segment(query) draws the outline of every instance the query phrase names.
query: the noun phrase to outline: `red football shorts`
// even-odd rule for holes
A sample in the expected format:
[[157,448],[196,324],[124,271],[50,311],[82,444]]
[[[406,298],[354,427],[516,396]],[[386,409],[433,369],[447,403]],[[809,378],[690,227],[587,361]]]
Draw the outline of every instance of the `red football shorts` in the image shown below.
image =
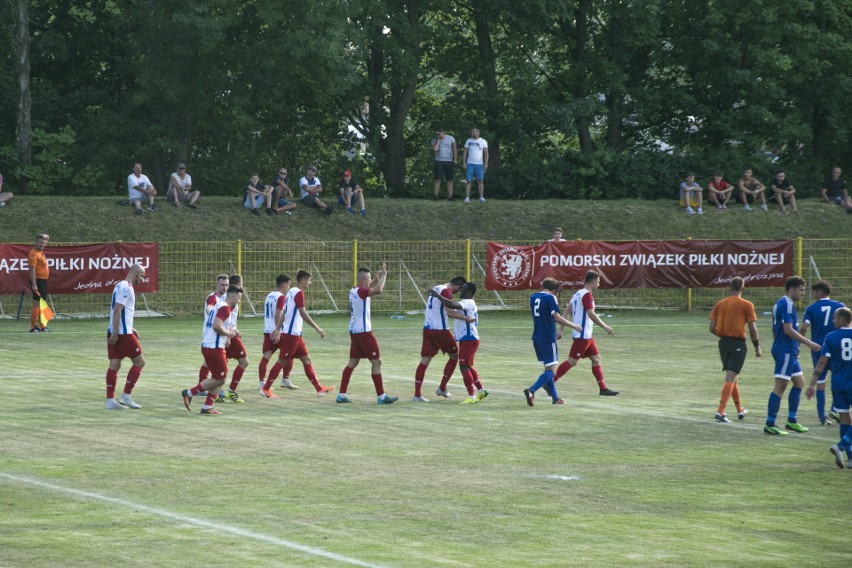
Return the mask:
[[[142,355],[142,350],[137,338],[134,334],[119,334],[116,344],[114,345],[108,343],[108,359],[114,359],[133,358]],[[107,332],[107,339],[109,336],[109,332]]]
[[458,348],[452,333],[448,330],[436,330],[424,329],[422,342],[421,353],[421,357],[433,357],[440,351],[449,354],[456,353]]
[[227,349],[227,359],[242,359],[246,357],[246,352],[245,347],[240,338],[236,337],[230,339],[230,343]]
[[573,359],[579,359],[597,355],[599,352],[596,346],[594,338],[588,339],[574,339],[568,356]]
[[459,365],[469,366],[473,366],[475,354],[478,349],[480,344],[480,340],[475,340],[471,341],[460,341],[458,344],[459,349],[458,362]]
[[362,332],[360,333],[350,333],[351,343],[349,355],[350,359],[363,359],[374,360],[380,358],[379,348],[376,340],[372,332]]
[[228,368],[226,350],[219,348],[210,348],[202,347],[201,349],[205,362],[211,373],[211,377],[215,379],[225,380],[228,375]]
[[273,343],[269,333],[264,333],[264,336],[262,352],[264,353],[268,352],[273,353],[278,350],[281,344],[279,339],[279,343]]
[[301,336],[297,336],[285,334],[283,332],[279,341],[280,359],[294,359],[304,357],[308,355],[308,350]]

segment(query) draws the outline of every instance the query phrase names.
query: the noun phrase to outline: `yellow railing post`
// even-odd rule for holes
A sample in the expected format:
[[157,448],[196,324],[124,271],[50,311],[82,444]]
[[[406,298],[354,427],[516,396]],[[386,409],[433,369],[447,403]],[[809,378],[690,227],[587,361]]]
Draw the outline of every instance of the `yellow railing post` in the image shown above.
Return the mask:
[[803,239],[801,236],[797,238],[797,257],[796,261],[797,269],[797,274],[801,277],[803,277]]
[[237,240],[237,249],[236,254],[237,252],[236,268],[237,274],[242,275],[242,240]]
[[352,277],[352,285],[353,287],[357,286],[358,258],[358,241],[353,239],[352,269],[353,274]]
[[471,240],[467,238],[466,242],[465,279],[470,282],[471,276]]

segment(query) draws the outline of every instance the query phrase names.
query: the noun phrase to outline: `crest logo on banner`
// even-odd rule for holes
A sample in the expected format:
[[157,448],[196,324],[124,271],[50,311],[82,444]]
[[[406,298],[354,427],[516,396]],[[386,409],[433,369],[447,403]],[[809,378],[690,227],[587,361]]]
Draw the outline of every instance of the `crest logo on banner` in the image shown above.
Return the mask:
[[525,285],[529,278],[532,270],[533,262],[530,246],[522,248],[516,247],[508,246],[501,249],[493,255],[490,265],[491,277],[502,286],[509,288],[526,287]]

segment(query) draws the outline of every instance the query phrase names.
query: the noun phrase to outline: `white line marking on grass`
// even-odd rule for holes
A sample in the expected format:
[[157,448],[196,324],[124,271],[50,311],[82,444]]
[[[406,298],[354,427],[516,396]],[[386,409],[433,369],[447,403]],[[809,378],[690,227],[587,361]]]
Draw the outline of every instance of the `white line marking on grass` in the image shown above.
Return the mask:
[[194,517],[147,506],[131,501],[107,496],[91,492],[53,484],[30,478],[18,476],[0,472],[0,478],[6,479],[10,481],[76,497],[99,501],[119,506],[132,508],[152,515],[195,526],[212,531],[230,534],[294,550],[309,555],[328,559],[347,564],[370,568],[383,568],[379,565],[373,564],[316,548],[289,541],[276,537],[254,532],[237,527],[208,521]]
[[524,477],[536,479],[543,479],[563,481],[580,481],[582,478],[578,476],[568,476],[553,474],[547,474],[543,475],[528,475]]

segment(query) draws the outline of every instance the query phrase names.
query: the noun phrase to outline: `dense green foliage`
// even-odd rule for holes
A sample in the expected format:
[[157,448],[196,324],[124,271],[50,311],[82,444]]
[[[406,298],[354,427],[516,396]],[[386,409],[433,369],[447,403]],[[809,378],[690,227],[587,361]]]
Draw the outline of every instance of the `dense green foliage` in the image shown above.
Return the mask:
[[[319,164],[321,178],[335,178],[345,165],[392,197],[429,194],[432,174],[429,141],[435,125],[443,125],[462,145],[472,125],[480,125],[492,153],[487,192],[497,197],[663,197],[688,169],[704,179],[721,167],[732,177],[747,164],[762,178],[782,166],[798,186],[818,183],[834,163],[842,165],[852,141],[852,68],[852,0],[733,1],[729,0],[533,0],[523,3],[500,0],[325,0],[314,2],[272,0],[103,0],[71,1],[19,0],[0,3],[4,40],[0,44],[0,167],[10,190],[35,194],[106,195],[124,193],[124,179],[138,160],[155,183],[162,185],[177,161],[184,161],[208,194],[237,193],[252,170],[266,179],[283,163],[295,174],[311,163]],[[19,163],[15,132],[19,112],[15,12],[21,2],[29,7],[33,142],[32,165]]]

